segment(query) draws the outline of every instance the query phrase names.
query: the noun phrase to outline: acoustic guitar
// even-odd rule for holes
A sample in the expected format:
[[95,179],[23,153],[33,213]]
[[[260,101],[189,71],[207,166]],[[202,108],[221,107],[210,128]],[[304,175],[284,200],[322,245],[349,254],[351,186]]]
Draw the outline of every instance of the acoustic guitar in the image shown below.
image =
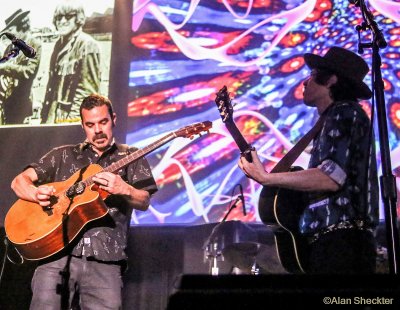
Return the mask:
[[23,257],[28,260],[37,260],[49,257],[62,250],[71,243],[83,228],[89,223],[104,217],[108,213],[108,209],[103,200],[110,194],[102,190],[93,182],[92,177],[100,172],[115,172],[174,139],[178,137],[192,138],[198,134],[208,132],[212,125],[211,121],[206,121],[187,126],[168,134],[162,138],[141,149],[137,150],[123,158],[104,168],[96,164],[91,164],[77,171],[66,181],[50,183],[55,188],[55,192],[51,198],[51,208],[44,209],[37,203],[19,199],[12,206],[5,217],[5,228],[7,237]]
[[[283,268],[291,273],[304,273],[308,246],[306,239],[299,233],[299,220],[307,202],[306,195],[302,192],[279,188],[269,187],[263,186],[259,199],[258,209],[260,217],[263,223],[272,228],[274,234],[278,257]],[[215,100],[223,122],[238,146],[241,153],[250,162],[252,162],[251,153],[254,148],[245,140],[235,124],[233,118],[233,106],[225,85],[217,94]],[[302,169],[299,167],[292,167],[291,171]],[[280,172],[272,170],[271,172]]]

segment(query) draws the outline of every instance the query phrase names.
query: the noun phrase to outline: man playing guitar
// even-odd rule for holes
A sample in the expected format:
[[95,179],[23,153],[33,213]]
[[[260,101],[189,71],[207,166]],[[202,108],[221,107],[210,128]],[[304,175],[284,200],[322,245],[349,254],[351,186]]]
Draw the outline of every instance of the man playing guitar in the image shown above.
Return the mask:
[[[103,203],[101,199],[87,198],[96,205],[91,208],[84,204],[81,210],[79,201],[85,199],[85,194],[78,195],[85,189],[73,186],[64,194],[57,194],[56,187],[48,183],[65,181],[74,173],[78,173],[75,184],[80,184],[85,174],[94,163],[100,167],[109,167],[135,149],[114,142],[113,129],[116,123],[116,117],[109,99],[93,93],[84,99],[80,108],[83,129],[87,139],[79,145],[67,145],[55,148],[43,156],[37,163],[33,163],[13,180],[12,187],[18,197],[24,200],[37,203],[32,209],[25,208],[32,218],[34,211],[47,218],[41,225],[45,227],[53,217],[57,217],[60,209],[54,204],[67,201],[68,208],[63,212],[61,233],[66,247],[61,251],[40,261],[32,280],[33,296],[30,309],[70,309],[74,293],[79,290],[81,309],[119,309],[121,305],[121,267],[126,261],[125,249],[127,244],[127,233],[133,209],[146,210],[149,205],[150,197],[157,189],[148,163],[144,157],[135,162],[129,164],[115,173],[104,171],[95,174],[91,179],[100,192],[105,193],[107,198]],[[85,227],[74,241],[69,245],[69,232],[73,229],[75,212],[68,214],[75,202],[78,206],[74,209],[80,209],[77,213],[90,212],[105,203],[107,211],[95,225]],[[55,238],[51,238],[45,245],[51,244]],[[19,230],[24,230],[23,224]]]
[[268,188],[269,186],[305,192],[308,196],[309,200],[300,217],[298,225],[300,234],[309,242],[306,269],[307,273],[340,274],[369,274],[375,271],[376,248],[373,232],[379,221],[378,212],[378,185],[375,152],[373,144],[374,139],[371,129],[371,123],[367,115],[358,103],[358,99],[368,99],[372,97],[371,89],[362,81],[370,69],[361,57],[343,48],[331,47],[323,57],[312,54],[305,54],[303,59],[312,72],[304,82],[304,102],[307,106],[315,107],[323,120],[322,128],[314,138],[312,151],[308,169],[290,172],[267,173],[256,152],[252,151],[252,163],[241,156],[238,165],[246,175]]

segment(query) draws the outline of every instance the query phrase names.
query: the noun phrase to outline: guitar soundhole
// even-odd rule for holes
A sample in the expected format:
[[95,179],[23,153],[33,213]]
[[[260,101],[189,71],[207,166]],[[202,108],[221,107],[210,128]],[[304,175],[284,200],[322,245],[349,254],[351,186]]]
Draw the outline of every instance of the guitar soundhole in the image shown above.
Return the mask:
[[49,216],[52,216],[53,214],[52,208],[51,207],[49,208],[44,208],[44,212]]
[[51,206],[57,204],[58,202],[58,196],[52,195],[50,198],[50,204]]
[[49,200],[50,200],[50,205],[46,206],[47,207],[43,207],[43,211],[47,213],[48,217],[49,216],[53,215],[53,205],[55,205],[57,204],[59,199],[58,196],[52,195]]

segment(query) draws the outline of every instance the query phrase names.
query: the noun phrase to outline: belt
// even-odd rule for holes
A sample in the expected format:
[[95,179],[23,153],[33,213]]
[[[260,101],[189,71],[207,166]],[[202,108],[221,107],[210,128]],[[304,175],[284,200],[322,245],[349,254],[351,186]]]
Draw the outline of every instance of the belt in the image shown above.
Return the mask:
[[96,259],[95,257],[91,256],[84,256],[86,255],[79,256],[71,255],[74,256],[76,258],[88,261],[94,261],[101,264],[114,265],[120,265],[120,266],[125,264],[125,262],[124,260],[114,261],[107,261]]
[[318,232],[309,237],[308,238],[309,245],[315,242],[322,236],[329,233],[334,231],[347,229],[348,230],[354,230],[367,231],[373,233],[373,229],[366,224],[365,221],[361,220],[355,220],[351,221],[343,221],[336,224],[333,224],[324,228]]

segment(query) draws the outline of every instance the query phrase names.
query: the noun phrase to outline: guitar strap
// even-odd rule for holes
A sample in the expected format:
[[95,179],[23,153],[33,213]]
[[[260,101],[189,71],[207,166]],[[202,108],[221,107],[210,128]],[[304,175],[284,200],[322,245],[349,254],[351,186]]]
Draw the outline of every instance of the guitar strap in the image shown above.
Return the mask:
[[320,117],[316,123],[286,154],[275,166],[271,171],[271,173],[282,172],[287,172],[295,161],[305,149],[316,135],[319,133],[323,126],[327,113],[323,113]]

